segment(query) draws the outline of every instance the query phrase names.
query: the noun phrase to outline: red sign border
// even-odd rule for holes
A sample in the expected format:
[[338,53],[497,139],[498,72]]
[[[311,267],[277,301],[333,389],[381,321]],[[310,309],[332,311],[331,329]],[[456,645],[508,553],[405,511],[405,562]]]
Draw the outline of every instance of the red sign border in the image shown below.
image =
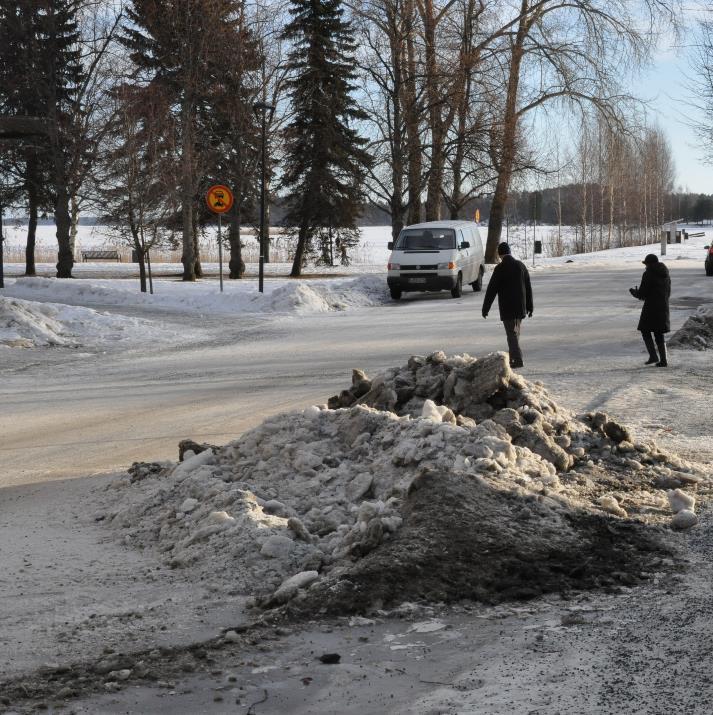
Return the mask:
[[[229,212],[233,205],[234,201],[234,197],[231,189],[225,185],[213,185],[206,191],[206,203],[208,207],[213,213],[222,214]],[[209,196],[215,191],[219,189],[225,191],[229,197],[229,202],[226,208],[218,211],[214,206],[212,206],[209,200]]]

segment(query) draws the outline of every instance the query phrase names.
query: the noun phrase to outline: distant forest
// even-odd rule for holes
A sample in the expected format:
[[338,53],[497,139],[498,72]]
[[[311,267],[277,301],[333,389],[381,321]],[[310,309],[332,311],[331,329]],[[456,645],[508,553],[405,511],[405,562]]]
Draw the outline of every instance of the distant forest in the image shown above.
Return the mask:
[[[528,223],[574,225],[581,223],[582,207],[582,197],[585,192],[592,196],[601,195],[600,187],[595,184],[570,184],[563,186],[534,191],[513,192],[508,201],[506,209],[506,220],[518,224]],[[665,213],[669,219],[682,219],[688,223],[713,223],[713,195],[686,192],[669,194],[664,200]],[[379,226],[392,224],[387,208],[372,204],[363,208],[358,222],[359,226]],[[476,210],[480,210],[480,222],[486,224],[489,218],[490,197],[478,197],[470,200],[460,214],[465,219],[474,220]],[[270,213],[278,226],[286,210],[279,203],[270,207]],[[82,216],[79,220],[80,225],[90,226],[101,223],[101,219],[94,216]],[[20,225],[27,222],[27,217],[5,217],[4,225]],[[50,217],[38,219],[38,225],[52,225],[54,220]]]

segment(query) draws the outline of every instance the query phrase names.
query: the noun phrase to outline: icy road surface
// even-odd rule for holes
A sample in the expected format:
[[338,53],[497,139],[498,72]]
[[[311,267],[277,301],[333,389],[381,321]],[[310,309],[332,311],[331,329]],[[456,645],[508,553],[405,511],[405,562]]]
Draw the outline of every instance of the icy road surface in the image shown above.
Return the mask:
[[[143,308],[100,306],[105,310],[159,320],[165,329],[186,337],[189,347],[170,346],[160,341],[92,353],[64,348],[32,350],[3,349],[0,364],[0,455],[3,464],[0,486],[80,476],[128,467],[132,461],[176,458],[178,441],[187,437],[222,445],[266,416],[313,403],[322,403],[348,381],[353,366],[373,373],[404,362],[409,355],[434,352],[481,354],[507,346],[495,307],[486,321],[480,315],[483,293],[468,292],[456,301],[447,294],[409,295],[401,302],[337,313],[283,317],[237,314],[214,317]],[[703,419],[713,408],[700,392],[700,378],[709,369],[706,354],[673,353],[667,373],[643,366],[643,345],[636,327],[641,304],[630,297],[627,289],[640,281],[640,268],[561,268],[533,273],[535,315],[523,323],[524,376],[543,380],[559,400],[576,410],[602,408],[656,433],[672,427],[686,434],[686,421]],[[713,299],[713,285],[696,262],[672,262],[672,326],[675,330],[699,304]],[[682,394],[692,401],[690,413],[672,415]],[[702,435],[695,430],[687,436],[692,450]]]

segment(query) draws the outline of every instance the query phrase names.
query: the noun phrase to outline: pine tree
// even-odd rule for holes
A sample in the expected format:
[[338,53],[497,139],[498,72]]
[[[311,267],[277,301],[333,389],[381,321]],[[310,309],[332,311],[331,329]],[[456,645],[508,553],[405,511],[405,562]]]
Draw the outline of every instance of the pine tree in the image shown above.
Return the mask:
[[319,259],[328,261],[330,241],[338,242],[343,262],[348,260],[348,248],[358,240],[356,223],[361,205],[364,176],[370,160],[363,148],[367,141],[360,137],[352,124],[367,117],[358,107],[351,93],[355,88],[354,33],[344,14],[341,0],[291,0],[291,21],[284,30],[284,38],[295,43],[287,61],[292,77],[288,85],[294,117],[285,132],[287,157],[283,184],[286,189],[289,209],[285,219],[287,225],[295,227],[298,239],[291,275],[299,276],[307,256],[317,249]]
[[87,76],[81,62],[80,40],[78,23],[79,1],[75,0],[36,0],[29,4],[36,9],[38,61],[38,74],[36,78],[36,87],[42,107],[41,114],[47,120],[49,131],[49,143],[54,211],[58,245],[57,277],[66,278],[71,277],[74,261],[70,240],[71,219],[69,206],[70,198],[69,185],[72,160],[76,155],[77,132],[75,122],[79,117],[78,101],[82,86]]
[[[3,115],[47,118],[50,113],[49,100],[51,93],[50,83],[58,79],[47,75],[52,60],[48,53],[55,51],[47,34],[47,23],[51,9],[35,0],[0,0],[0,37],[4,38],[0,46],[0,108]],[[25,196],[29,217],[26,250],[26,275],[35,275],[35,241],[38,213],[51,207],[54,202],[51,189],[54,182],[54,164],[49,148],[38,139],[24,141],[6,156],[6,167],[20,185]],[[58,77],[65,86],[65,91],[57,94],[66,101],[69,97],[69,87],[76,84],[78,75]],[[67,59],[61,48],[59,62]],[[59,109],[66,114],[67,104]]]
[[194,240],[197,221],[194,215],[202,186],[200,179],[206,168],[203,164],[200,115],[205,107],[211,105],[216,89],[222,85],[241,39],[236,28],[237,8],[235,0],[134,0],[127,10],[127,20],[120,42],[129,49],[131,59],[137,69],[137,79],[149,91],[165,92],[173,97],[176,108],[175,120],[179,136],[180,148],[178,175],[180,187],[183,245],[184,280],[195,281],[197,262]]

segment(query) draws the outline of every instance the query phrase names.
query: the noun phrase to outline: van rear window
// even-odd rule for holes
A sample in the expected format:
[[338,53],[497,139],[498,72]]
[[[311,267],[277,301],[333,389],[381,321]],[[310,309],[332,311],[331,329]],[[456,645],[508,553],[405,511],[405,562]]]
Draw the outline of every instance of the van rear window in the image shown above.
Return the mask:
[[454,249],[456,246],[455,231],[452,229],[434,229],[404,229],[400,234],[396,246],[396,250],[433,250]]

